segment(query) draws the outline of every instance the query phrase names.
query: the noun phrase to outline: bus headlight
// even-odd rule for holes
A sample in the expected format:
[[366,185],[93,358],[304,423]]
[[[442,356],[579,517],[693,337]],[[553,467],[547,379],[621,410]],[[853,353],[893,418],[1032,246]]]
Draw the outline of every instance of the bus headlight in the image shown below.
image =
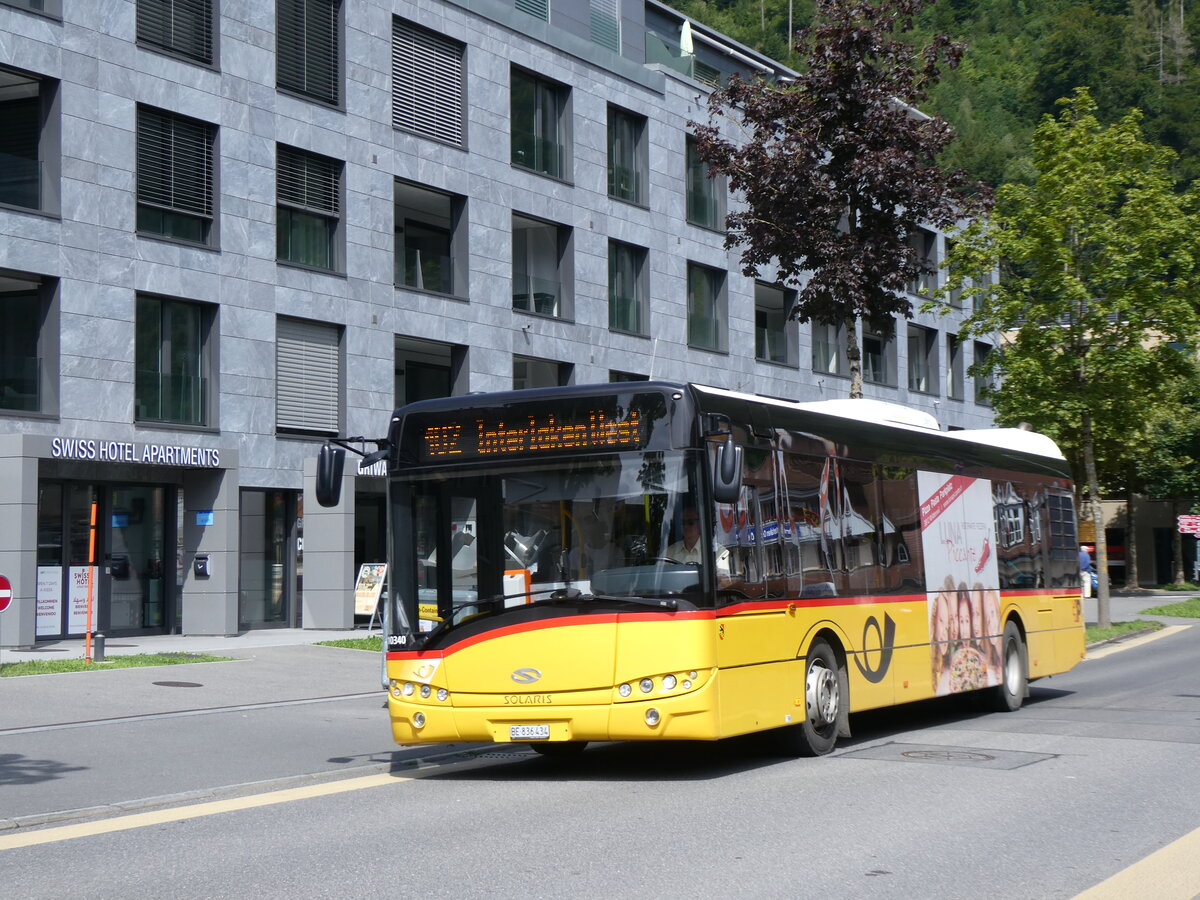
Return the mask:
[[656,709],[653,708],[646,710],[645,717],[646,724],[653,727],[659,724],[660,718],[659,712]]
[[415,688],[413,684],[406,681],[402,686],[402,694],[407,697],[413,695]]
[[652,678],[644,678],[639,682],[639,686],[642,692],[647,693],[651,692],[654,686]]
[[437,692],[437,699],[442,702],[445,702],[448,698],[449,694],[448,690],[444,688],[440,688]]
[[632,690],[630,683],[623,683],[619,686],[618,691],[621,697],[627,697],[631,696]]
[[663,677],[663,688],[666,690],[672,690],[676,687],[677,681],[676,676],[669,674]]
[[423,728],[426,722],[426,718],[423,712],[416,712],[413,717],[413,725],[417,728]]
[[425,699],[427,699],[431,696],[432,690],[429,684],[423,684],[420,689],[420,696]]

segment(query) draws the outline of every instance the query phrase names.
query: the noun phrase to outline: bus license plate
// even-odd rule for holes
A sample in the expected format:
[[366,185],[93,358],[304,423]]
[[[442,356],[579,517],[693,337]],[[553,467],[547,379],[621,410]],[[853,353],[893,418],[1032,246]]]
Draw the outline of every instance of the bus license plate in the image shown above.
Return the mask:
[[510,740],[545,740],[550,738],[550,728],[549,724],[536,724],[532,725],[510,725]]

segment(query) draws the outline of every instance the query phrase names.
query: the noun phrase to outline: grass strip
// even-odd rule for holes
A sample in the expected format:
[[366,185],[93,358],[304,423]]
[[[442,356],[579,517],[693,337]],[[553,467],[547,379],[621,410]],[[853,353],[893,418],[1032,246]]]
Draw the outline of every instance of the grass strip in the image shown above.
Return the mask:
[[[1106,628],[1102,628],[1096,625],[1087,625],[1086,630],[1086,643],[1090,644],[1107,640],[1145,630],[1156,631],[1164,627],[1161,623],[1148,620],[1135,620],[1124,622],[1116,622]],[[1146,613],[1152,613],[1152,610],[1147,610]]]
[[1167,616],[1174,616],[1192,618],[1200,618],[1200,598],[1191,598],[1184,601],[1143,610],[1144,614]]
[[382,648],[382,638],[378,636],[364,638],[344,639],[316,642],[322,646],[329,646],[350,649],[374,651],[375,652],[381,652]]
[[151,667],[208,662],[228,661],[232,658],[194,653],[162,653],[158,654],[137,654],[106,657],[104,661],[88,663],[81,658],[27,661],[0,664],[0,677],[11,677],[143,667]]

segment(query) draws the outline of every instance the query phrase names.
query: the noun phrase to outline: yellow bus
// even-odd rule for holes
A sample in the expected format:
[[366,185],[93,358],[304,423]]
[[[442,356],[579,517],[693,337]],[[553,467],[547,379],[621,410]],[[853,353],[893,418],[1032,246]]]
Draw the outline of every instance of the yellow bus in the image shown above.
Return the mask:
[[[683,383],[637,382],[505,392],[425,401],[396,410],[387,437],[363,464],[387,460],[390,562],[384,648],[391,726],[396,742],[521,742],[546,755],[575,753],[589,741],[710,740],[775,729],[789,748],[804,755],[828,754],[850,729],[850,713],[962,692],[979,690],[1000,711],[1020,708],[1030,680],[1067,671],[1085,655],[1072,485],[1066,462],[1050,438],[1023,430],[942,431],[927,414],[871,400],[794,403]],[[317,465],[320,502],[334,503],[345,451],[327,444]]]

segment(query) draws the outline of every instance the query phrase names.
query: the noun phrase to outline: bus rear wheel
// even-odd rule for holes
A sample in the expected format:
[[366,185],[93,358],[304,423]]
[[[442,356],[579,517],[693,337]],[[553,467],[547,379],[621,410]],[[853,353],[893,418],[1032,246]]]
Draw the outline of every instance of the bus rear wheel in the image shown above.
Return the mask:
[[1025,648],[1018,627],[1011,620],[1006,623],[1002,640],[1001,665],[1001,683],[991,689],[992,705],[996,711],[1009,712],[1018,710],[1022,705],[1027,692],[1027,674]]
[[837,656],[829,643],[819,637],[809,648],[805,668],[805,721],[789,728],[790,743],[798,754],[804,756],[818,756],[830,753],[835,747],[844,704],[849,700],[845,695],[844,682]]

